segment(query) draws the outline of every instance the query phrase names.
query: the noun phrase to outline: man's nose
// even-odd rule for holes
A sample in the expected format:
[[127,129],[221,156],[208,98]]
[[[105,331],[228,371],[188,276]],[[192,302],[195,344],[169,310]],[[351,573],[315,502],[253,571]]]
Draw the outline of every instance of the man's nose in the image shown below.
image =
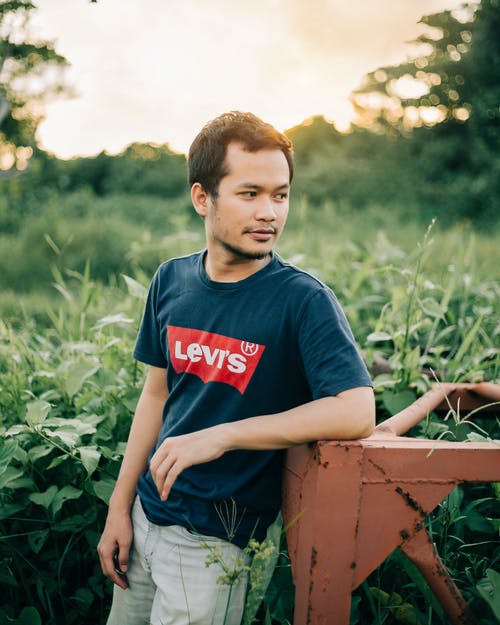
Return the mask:
[[263,197],[259,200],[255,217],[259,220],[272,221],[276,218],[276,208],[274,205],[273,199],[270,197]]

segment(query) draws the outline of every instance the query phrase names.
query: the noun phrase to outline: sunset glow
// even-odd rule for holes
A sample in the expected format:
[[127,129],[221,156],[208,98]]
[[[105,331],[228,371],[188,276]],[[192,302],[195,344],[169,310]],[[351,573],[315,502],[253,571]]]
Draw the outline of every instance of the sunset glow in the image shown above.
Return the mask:
[[[405,61],[411,49],[407,44],[423,31],[417,22],[422,15],[459,7],[462,0],[354,0],[347,2],[340,0],[247,0],[236,4],[226,0],[204,3],[199,0],[149,0],[146,4],[135,0],[125,3],[115,0],[73,3],[70,9],[64,0],[44,0],[39,3],[32,26],[32,33],[56,41],[56,49],[72,63],[67,78],[78,95],[73,99],[56,101],[49,106],[47,118],[39,130],[39,139],[43,147],[63,157],[94,154],[104,150],[118,152],[132,142],[169,142],[174,149],[186,151],[196,131],[209,119],[224,111],[234,109],[251,110],[283,131],[318,113],[334,122],[339,130],[347,131],[354,114],[348,95],[360,85],[364,75],[382,66]],[[397,89],[422,88],[400,80]]]

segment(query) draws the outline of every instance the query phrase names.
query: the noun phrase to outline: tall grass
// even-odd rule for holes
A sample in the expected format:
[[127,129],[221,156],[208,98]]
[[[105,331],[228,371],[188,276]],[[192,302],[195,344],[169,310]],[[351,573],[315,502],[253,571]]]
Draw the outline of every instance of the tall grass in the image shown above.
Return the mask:
[[[131,352],[152,267],[163,259],[202,247],[201,227],[180,219],[176,232],[139,234],[128,250],[134,258],[134,277],[115,276],[106,282],[95,279],[92,258],[78,269],[55,264],[51,272],[52,294],[19,296],[14,289],[2,299],[0,333],[0,582],[4,590],[0,599],[0,622],[62,624],[104,622],[111,593],[100,572],[94,551],[105,520],[106,504],[121,460],[133,409],[143,382],[143,368],[132,360]],[[461,226],[445,232],[436,224],[426,233],[410,223],[396,225],[368,212],[363,219],[330,204],[316,210],[298,203],[280,245],[280,254],[320,277],[336,291],[374,376],[379,420],[398,411],[430,386],[434,375],[449,382],[499,379],[497,254],[491,239]],[[498,561],[498,496],[492,485],[478,485],[455,490],[430,518],[430,530],[444,560],[485,625],[495,623],[491,606],[500,596],[500,584],[492,571]],[[405,623],[440,624],[446,621],[417,573],[395,552],[354,595],[352,623]],[[282,543],[277,565],[255,622],[285,624],[292,620],[293,589],[286,549]],[[478,431],[432,417],[414,434],[440,438],[444,432],[466,439]],[[498,439],[497,420],[480,421],[486,436]],[[381,358],[386,366],[382,373],[377,368]]]

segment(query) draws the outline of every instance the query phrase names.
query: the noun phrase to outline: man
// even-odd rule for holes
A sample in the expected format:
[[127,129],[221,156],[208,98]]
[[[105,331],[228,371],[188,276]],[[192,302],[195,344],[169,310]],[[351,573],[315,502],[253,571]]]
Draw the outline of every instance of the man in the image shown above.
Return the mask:
[[273,250],[286,222],[293,169],[292,145],[286,137],[250,113],[231,112],[206,124],[191,146],[188,159],[192,204],[204,221],[206,240],[205,251],[163,263],[153,278],[134,356],[151,366],[135,413],[122,466],[110,503],[107,521],[98,549],[103,571],[116,585],[109,625],[188,625],[239,625],[246,591],[244,580],[231,587],[216,582],[222,571],[216,564],[204,566],[209,550],[216,547],[226,563],[239,557],[251,536],[261,541],[280,507],[281,450],[297,444],[324,439],[350,439],[370,436],[374,425],[374,399],[369,376],[359,356],[347,322],[332,292],[315,278],[283,261]]

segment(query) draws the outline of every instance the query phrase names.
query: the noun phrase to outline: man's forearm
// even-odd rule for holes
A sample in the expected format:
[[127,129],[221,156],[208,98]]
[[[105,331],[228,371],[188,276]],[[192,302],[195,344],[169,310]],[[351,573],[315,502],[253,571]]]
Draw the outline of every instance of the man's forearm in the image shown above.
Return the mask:
[[152,392],[145,386],[138,403],[130,431],[126,450],[115,488],[110,500],[110,508],[117,511],[129,511],[135,495],[137,483],[141,475],[147,469],[147,458],[155,444],[162,424],[162,413],[166,394]]
[[258,450],[281,449],[312,441],[328,439],[353,439],[367,437],[373,432],[375,421],[375,404],[372,387],[357,387],[334,396],[322,398],[283,412],[270,415],[264,415],[218,425],[187,434],[165,439],[154,455],[151,462],[151,472],[162,500],[166,499],[177,476],[187,467],[215,460],[228,451],[237,449]]
[[372,388],[368,387],[362,387],[331,397],[322,398],[278,414],[260,416],[221,425],[220,433],[224,440],[225,451],[237,449],[253,449],[258,450],[286,448],[311,441],[339,439],[354,439],[366,437],[372,433],[375,423],[375,407]]

